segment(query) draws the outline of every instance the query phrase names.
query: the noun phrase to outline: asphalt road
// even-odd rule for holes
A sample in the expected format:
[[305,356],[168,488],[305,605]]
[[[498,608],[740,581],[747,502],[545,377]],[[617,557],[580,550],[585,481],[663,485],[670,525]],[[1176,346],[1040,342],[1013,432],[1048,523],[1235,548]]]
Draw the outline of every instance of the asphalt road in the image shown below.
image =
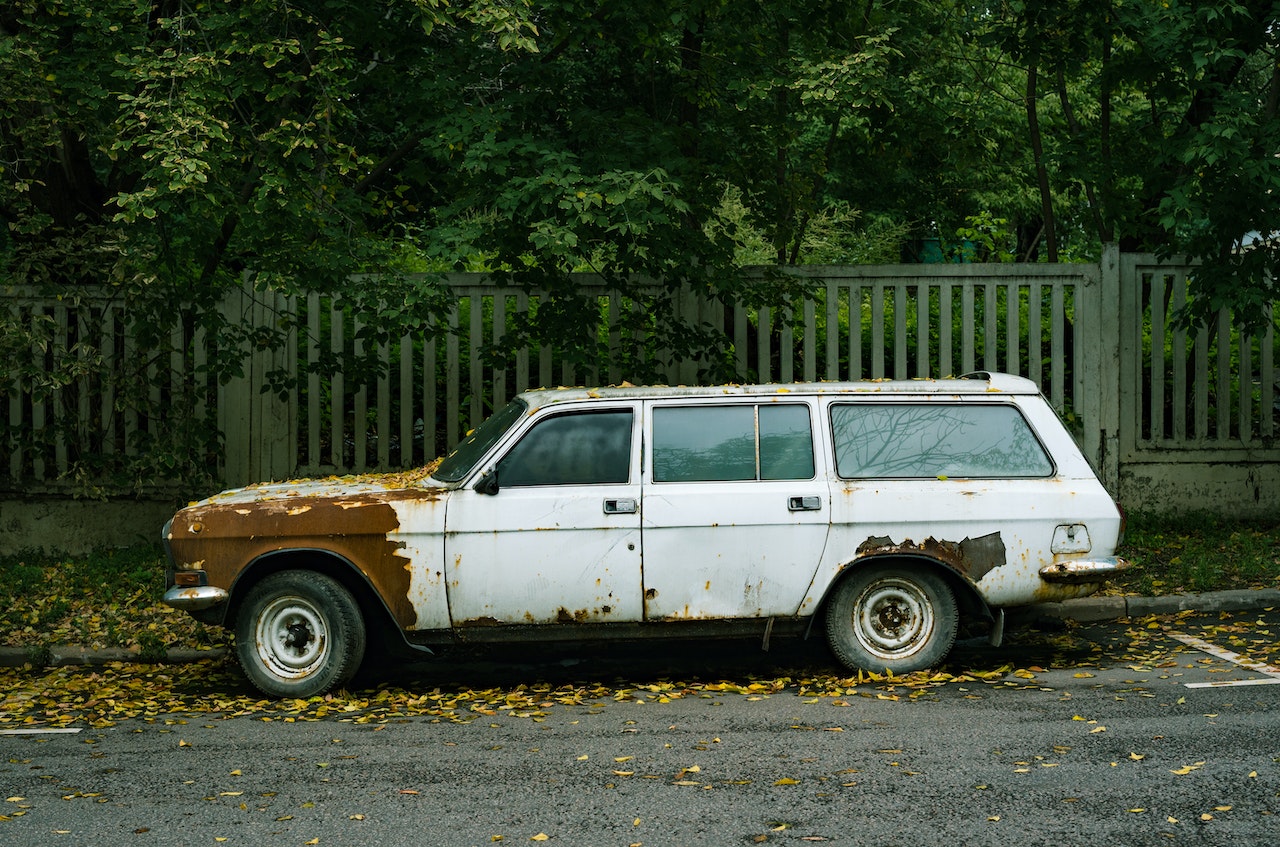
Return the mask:
[[[810,645],[778,645],[767,655],[750,646],[696,644],[469,655],[383,673],[356,700],[386,689],[471,695],[462,719],[427,715],[369,719],[338,697],[320,720],[293,720],[286,711],[229,715],[220,702],[246,692],[215,676],[188,712],[145,716],[98,728],[72,724],[70,732],[0,736],[0,845],[474,845],[547,843],[575,845],[725,845],[827,843],[863,845],[1274,845],[1280,841],[1280,671],[1274,668],[1280,611],[1227,618],[1186,618],[1021,634],[999,651],[978,642],[960,644],[944,677],[934,681],[840,681],[823,652]],[[503,708],[504,698],[539,680],[545,690],[571,683],[589,694],[565,705],[553,696],[533,707]]]

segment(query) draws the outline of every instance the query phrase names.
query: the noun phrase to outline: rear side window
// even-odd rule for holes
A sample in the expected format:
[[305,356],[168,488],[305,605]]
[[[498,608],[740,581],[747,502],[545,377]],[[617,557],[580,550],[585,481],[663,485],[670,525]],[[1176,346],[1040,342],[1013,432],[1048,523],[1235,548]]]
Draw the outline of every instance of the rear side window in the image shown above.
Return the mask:
[[725,406],[661,407],[654,409],[653,480],[660,482],[810,479],[815,475],[809,406],[796,404],[770,405],[734,404]]
[[990,404],[835,404],[830,409],[837,471],[842,478],[902,478],[953,477],[957,478],[1044,477],[1053,474],[1052,463],[1019,411],[1014,406]]

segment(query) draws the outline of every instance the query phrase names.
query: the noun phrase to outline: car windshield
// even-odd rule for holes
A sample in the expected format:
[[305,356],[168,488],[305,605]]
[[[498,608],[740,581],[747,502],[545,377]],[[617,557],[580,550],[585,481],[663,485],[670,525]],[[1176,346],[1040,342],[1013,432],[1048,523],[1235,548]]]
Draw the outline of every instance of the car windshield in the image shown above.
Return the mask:
[[441,463],[432,476],[439,481],[452,483],[462,480],[489,451],[509,428],[525,414],[528,407],[522,399],[516,398],[482,423],[465,438]]

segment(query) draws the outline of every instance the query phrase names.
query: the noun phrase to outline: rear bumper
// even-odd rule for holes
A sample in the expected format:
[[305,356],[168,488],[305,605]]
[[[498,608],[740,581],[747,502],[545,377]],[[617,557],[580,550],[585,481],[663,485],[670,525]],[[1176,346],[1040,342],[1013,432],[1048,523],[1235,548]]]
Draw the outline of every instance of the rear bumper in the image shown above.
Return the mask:
[[1104,581],[1112,575],[1130,567],[1130,562],[1120,557],[1102,557],[1104,558],[1069,560],[1057,562],[1042,567],[1039,572],[1041,578],[1047,582],[1062,584],[1094,583]]
[[168,589],[163,596],[163,602],[173,608],[185,611],[196,611],[210,608],[220,604],[226,602],[229,596],[227,591],[221,588],[210,586],[175,586]]

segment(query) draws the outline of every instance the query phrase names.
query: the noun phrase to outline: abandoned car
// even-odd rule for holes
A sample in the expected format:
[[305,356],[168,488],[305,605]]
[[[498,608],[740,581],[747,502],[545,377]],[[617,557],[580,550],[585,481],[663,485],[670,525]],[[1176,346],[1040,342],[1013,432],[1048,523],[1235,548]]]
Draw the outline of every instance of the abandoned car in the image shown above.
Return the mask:
[[1090,594],[1126,563],[1114,556],[1123,516],[1047,401],[1029,379],[984,372],[960,379],[715,387],[638,387],[538,390],[521,394],[482,424],[439,464],[421,472],[262,484],[225,492],[180,510],[163,530],[170,562],[166,603],[234,631],[237,654],[250,681],[270,696],[305,697],[345,684],[362,660],[369,635],[390,633],[387,648],[421,649],[456,642],[730,635],[763,638],[823,631],[836,658],[850,668],[901,673],[933,666],[949,653],[962,618],[986,626],[998,645],[1006,608]]

